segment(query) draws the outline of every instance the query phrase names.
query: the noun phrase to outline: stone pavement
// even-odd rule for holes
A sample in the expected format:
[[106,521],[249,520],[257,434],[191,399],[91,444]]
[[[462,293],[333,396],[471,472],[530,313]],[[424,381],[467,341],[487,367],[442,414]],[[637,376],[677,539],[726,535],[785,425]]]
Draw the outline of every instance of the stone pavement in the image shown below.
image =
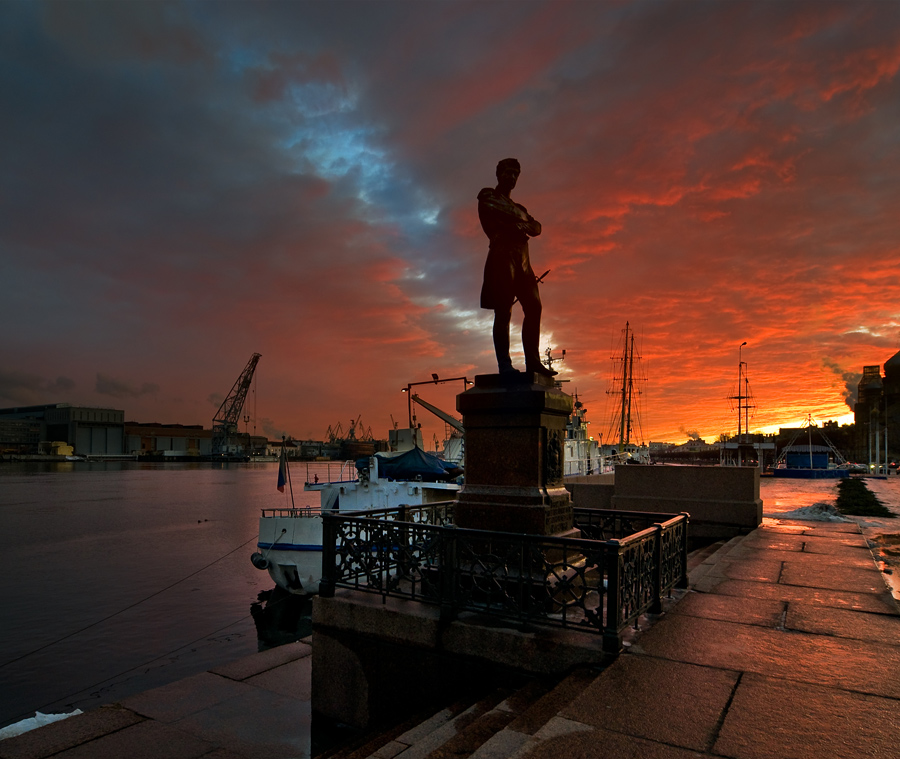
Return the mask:
[[[675,759],[725,757],[736,759],[847,759],[900,756],[900,613],[855,523],[793,522],[767,523],[745,537],[733,539],[691,570],[691,590],[648,630],[638,635],[625,653],[603,672],[580,669],[548,691],[531,688],[460,710],[445,709],[424,722],[344,754],[349,759],[446,759],[469,756],[475,759],[549,759],[587,757],[618,759]],[[246,759],[309,757],[310,646],[300,642],[264,653],[1,742],[0,759],[98,757]]]
[[0,759],[134,759],[271,759],[304,758],[310,756],[310,718],[311,646],[302,641],[256,654],[212,670],[43,727],[0,742]]
[[[733,540],[691,571],[691,590],[686,596],[555,717],[523,743],[517,755],[537,759],[565,756],[679,759],[690,757],[732,757],[736,759],[847,759],[900,756],[900,614],[866,543],[855,523],[783,522],[764,525],[747,536]],[[473,756],[488,759],[487,743]]]

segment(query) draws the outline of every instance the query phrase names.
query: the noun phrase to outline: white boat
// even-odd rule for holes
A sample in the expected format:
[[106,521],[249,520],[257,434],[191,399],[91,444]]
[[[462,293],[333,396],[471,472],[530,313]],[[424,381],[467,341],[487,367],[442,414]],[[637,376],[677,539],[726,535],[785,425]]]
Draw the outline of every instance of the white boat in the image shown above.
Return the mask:
[[564,476],[573,476],[597,474],[601,473],[603,468],[599,443],[589,435],[588,427],[590,423],[586,418],[587,410],[576,393],[574,397],[573,410],[567,421],[566,428],[564,470]]
[[258,551],[251,556],[252,565],[261,570],[267,570],[276,585],[294,594],[309,595],[317,593],[322,571],[322,511],[354,512],[397,507],[401,505],[419,505],[455,499],[459,487],[461,469],[415,447],[399,453],[380,453],[356,463],[346,462],[337,481],[304,483],[304,491],[321,493],[321,507],[278,508],[262,509],[259,525]]

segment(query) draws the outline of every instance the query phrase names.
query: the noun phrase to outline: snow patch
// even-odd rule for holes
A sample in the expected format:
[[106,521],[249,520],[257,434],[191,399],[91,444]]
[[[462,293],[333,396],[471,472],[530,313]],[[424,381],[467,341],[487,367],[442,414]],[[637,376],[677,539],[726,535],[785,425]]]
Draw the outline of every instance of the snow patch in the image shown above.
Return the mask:
[[772,515],[772,518],[813,521],[838,522],[850,522],[854,521],[841,514],[833,503],[817,502],[807,506],[801,507],[792,511],[784,512],[780,512],[776,515]]
[[71,713],[45,714],[37,711],[34,717],[25,719],[0,729],[0,740],[2,740],[16,736],[29,731],[82,713],[81,709],[76,709]]

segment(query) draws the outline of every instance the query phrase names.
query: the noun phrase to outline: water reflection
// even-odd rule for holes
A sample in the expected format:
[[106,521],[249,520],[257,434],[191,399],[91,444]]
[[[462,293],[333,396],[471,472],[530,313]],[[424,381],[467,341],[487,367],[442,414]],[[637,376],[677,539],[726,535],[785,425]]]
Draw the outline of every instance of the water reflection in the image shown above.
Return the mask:
[[261,591],[258,595],[258,600],[251,604],[251,614],[257,629],[258,648],[260,652],[279,646],[294,642],[310,635],[312,631],[312,601],[310,597],[290,593],[275,585],[271,590]]

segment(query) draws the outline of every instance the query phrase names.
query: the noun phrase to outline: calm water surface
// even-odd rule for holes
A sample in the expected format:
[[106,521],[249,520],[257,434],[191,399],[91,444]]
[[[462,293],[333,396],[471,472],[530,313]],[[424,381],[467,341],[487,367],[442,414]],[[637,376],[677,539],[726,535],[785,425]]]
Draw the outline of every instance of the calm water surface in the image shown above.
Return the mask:
[[[256,544],[259,509],[289,505],[288,495],[276,491],[277,463],[213,466],[206,464],[79,463],[0,465],[0,610],[0,728],[41,711],[50,713],[92,708],[200,672],[258,650],[256,630],[249,611],[259,592],[273,587],[267,573],[254,569],[248,559]],[[762,478],[761,491],[766,517],[836,498],[835,482]],[[325,465],[293,464],[292,472],[296,505],[318,505],[318,495],[301,491],[306,475],[326,478]],[[900,514],[900,477],[885,481],[870,481],[872,489],[895,513]],[[867,519],[863,530],[900,529],[900,525]]]
[[[0,685],[0,728],[41,711],[50,713],[92,708],[258,651],[256,630],[249,611],[259,592],[273,587],[268,574],[254,569],[248,558],[255,548],[260,508],[291,505],[276,489],[277,464],[158,464],[77,462],[72,464],[0,464]],[[318,505],[318,494],[302,492],[306,464],[295,464],[292,473],[296,505]]]

